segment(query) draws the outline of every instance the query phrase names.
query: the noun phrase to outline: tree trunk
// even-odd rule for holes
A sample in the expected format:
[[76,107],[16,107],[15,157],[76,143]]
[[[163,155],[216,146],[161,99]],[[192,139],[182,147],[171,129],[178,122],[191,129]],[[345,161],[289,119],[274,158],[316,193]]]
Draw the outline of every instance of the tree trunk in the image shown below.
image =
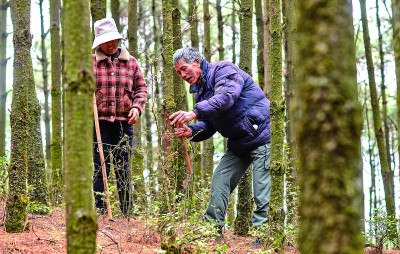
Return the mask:
[[[247,235],[251,224],[251,216],[253,205],[251,201],[252,199],[252,172],[250,168],[248,168],[242,179],[239,181],[238,188],[237,215],[235,222],[235,234],[243,236]],[[240,32],[241,30],[240,39],[240,62],[239,67],[250,75],[252,74],[252,19],[253,11],[252,13],[253,1],[251,0],[242,0],[241,4],[240,13]]]
[[[30,203],[42,205],[41,209],[33,212],[42,213],[48,213],[49,211],[48,189],[45,166],[45,160],[43,150],[41,128],[41,108],[36,94],[35,83],[28,83],[28,110],[29,114],[28,119],[29,124],[28,127],[28,142],[29,146],[27,151],[28,161],[28,180]],[[45,105],[48,100],[48,91],[46,92],[48,84],[47,77],[47,57],[45,52],[46,50],[42,44],[42,56],[43,78],[45,93]],[[45,126],[47,138],[46,139],[46,152],[47,150],[47,142],[49,142],[50,133],[47,133],[50,122],[45,120]],[[43,25],[41,22],[42,32],[42,43],[44,43],[45,36],[44,33]],[[41,21],[43,17],[42,12],[42,5],[40,1]],[[45,107],[45,113],[49,114],[48,109],[48,103]]]
[[270,63],[269,59],[270,51],[270,26],[269,5],[269,0],[263,0],[263,11],[264,19],[263,17],[264,27],[264,50],[263,54],[264,64],[264,93],[266,94],[267,98],[269,98],[270,92],[270,81],[271,77],[270,72]]
[[[111,0],[110,3],[111,7],[111,11],[112,17],[114,20],[116,24],[118,31],[121,31],[122,29],[121,25],[120,24],[120,0]],[[130,17],[128,14],[128,18]],[[137,56],[135,55],[134,55],[135,57]]]
[[62,126],[61,122],[62,112],[62,105],[61,72],[61,54],[60,19],[60,12],[61,4],[60,0],[50,0],[50,16],[51,24],[50,28],[51,42],[51,95],[52,101],[51,105],[52,119],[52,124],[51,165],[52,169],[51,198],[53,206],[61,204],[63,197],[63,178],[62,141]]
[[93,167],[92,154],[93,146],[92,142],[93,134],[93,119],[92,100],[95,87],[92,68],[91,50],[91,38],[87,36],[90,32],[90,23],[89,0],[64,0],[63,27],[65,62],[64,88],[65,94],[65,115],[64,119],[65,133],[64,159],[65,163],[65,188],[67,247],[67,253],[95,253],[97,224],[92,195],[92,181]]
[[284,206],[284,182],[285,166],[283,152],[284,154],[284,126],[285,104],[282,94],[282,35],[281,12],[280,0],[269,0],[270,14],[270,33],[271,37],[270,46],[270,71],[271,75],[270,88],[270,99],[271,135],[271,156],[270,160],[271,188],[271,195],[268,212],[269,232],[269,236],[271,247],[277,252],[283,253],[285,244],[284,221],[285,217]]
[[[380,161],[381,167],[381,172],[383,181],[385,197],[386,209],[387,215],[395,219],[394,185],[393,178],[393,172],[391,172],[388,163],[385,144],[384,132],[381,125],[381,120],[375,78],[373,61],[372,57],[370,40],[366,9],[365,0],[360,0],[361,14],[365,51],[368,73],[369,84],[374,127],[375,135],[378,147]],[[395,240],[394,236],[396,231],[396,227],[391,227],[389,239]]]
[[12,113],[10,118],[11,126],[11,149],[9,175],[9,192],[6,204],[6,211],[5,228],[6,232],[22,232],[25,225],[26,213],[26,209],[29,199],[26,191],[27,171],[27,156],[28,134],[28,88],[27,84],[34,84],[32,61],[30,54],[31,41],[30,24],[30,1],[20,1],[11,1],[11,15],[14,31],[13,35],[14,49],[14,73],[13,80]]
[[221,0],[217,0],[216,2],[217,8],[217,15],[218,33],[218,42],[219,46],[218,48],[219,56],[219,60],[221,61],[225,59],[224,52],[224,43],[223,36],[224,32],[223,27],[223,20],[222,13]]
[[[94,27],[94,22],[101,19],[106,18],[106,10],[107,5],[106,0],[90,0],[90,6],[92,21],[92,27]],[[94,40],[94,34],[93,32],[92,37]]]
[[263,13],[262,0],[255,0],[255,12],[256,16],[257,38],[257,65],[258,79],[258,83],[262,90],[265,87],[264,72],[264,30]]
[[190,0],[188,4],[189,4],[189,11],[188,22],[190,25],[190,33],[191,43],[192,47],[198,48],[199,46],[198,26],[197,8],[197,4],[196,1],[198,0]]
[[297,40],[295,4],[297,0],[283,0],[284,28],[284,41],[286,74],[285,75],[285,98],[287,114],[286,123],[286,137],[289,148],[286,153],[288,163],[286,171],[286,176],[287,194],[286,198],[287,202],[287,223],[293,226],[293,228],[298,228],[296,224],[298,215],[298,201],[299,191],[297,183],[298,174],[297,169],[297,149],[295,139],[295,129],[294,116],[292,106],[292,102],[294,101],[295,79],[295,68],[294,64],[297,58],[296,51]]
[[[210,182],[210,178],[213,172],[214,165],[213,161],[214,151],[213,136],[211,138],[202,142],[203,146],[202,167],[202,175],[203,183],[206,185],[201,187],[208,188]],[[204,34],[203,42],[204,46],[204,56],[207,61],[211,62],[211,49],[210,28],[210,24],[211,16],[209,12],[209,0],[203,0]]]
[[49,66],[47,55],[47,51],[46,42],[47,32],[44,31],[43,0],[40,0],[39,3],[40,10],[41,30],[41,49],[42,55],[41,60],[42,67],[43,89],[45,102],[44,100],[44,113],[45,135],[45,160],[47,165],[49,165],[51,161],[51,145],[50,122],[49,99],[48,71],[48,64]]
[[[396,81],[397,87],[396,97],[397,111],[397,126],[400,126],[400,0],[392,0],[392,16],[393,38],[394,55],[395,65]],[[398,131],[397,134],[398,156],[400,156],[400,131]],[[399,171],[400,169],[400,164],[399,166]]]
[[236,64],[236,41],[237,37],[236,22],[236,17],[237,11],[235,5],[235,1],[232,1],[232,12],[231,19],[232,37],[232,63]]
[[362,239],[359,225],[360,215],[354,202],[361,197],[355,182],[359,174],[361,145],[360,140],[362,124],[361,108],[358,102],[357,89],[354,38],[351,1],[334,1],[318,0],[316,1],[298,1],[298,19],[302,25],[298,27],[298,54],[296,82],[296,100],[299,105],[297,131],[300,167],[300,223],[298,243],[301,253],[348,254],[363,252]]
[[7,77],[6,72],[8,59],[6,49],[7,51],[7,36],[8,38],[7,29],[7,12],[8,4],[7,0],[0,0],[0,157],[5,155],[6,126],[6,101],[7,97],[6,86]]

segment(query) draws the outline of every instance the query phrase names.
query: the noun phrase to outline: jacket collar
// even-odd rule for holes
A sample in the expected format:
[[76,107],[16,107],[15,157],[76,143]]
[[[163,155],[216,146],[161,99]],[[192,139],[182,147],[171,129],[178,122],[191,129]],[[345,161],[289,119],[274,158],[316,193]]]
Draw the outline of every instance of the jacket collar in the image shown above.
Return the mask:
[[[130,57],[129,53],[125,47],[122,46],[118,48],[121,50],[121,51],[118,57],[119,60],[129,61]],[[96,63],[97,62],[104,60],[108,58],[108,56],[101,51],[99,47],[98,47],[95,52],[96,59]]]
[[207,62],[207,61],[203,59],[201,62],[201,65],[202,73],[197,84],[190,86],[189,91],[191,93],[195,93],[199,91],[205,86],[207,82],[206,81],[206,77],[209,69],[211,65],[211,64]]

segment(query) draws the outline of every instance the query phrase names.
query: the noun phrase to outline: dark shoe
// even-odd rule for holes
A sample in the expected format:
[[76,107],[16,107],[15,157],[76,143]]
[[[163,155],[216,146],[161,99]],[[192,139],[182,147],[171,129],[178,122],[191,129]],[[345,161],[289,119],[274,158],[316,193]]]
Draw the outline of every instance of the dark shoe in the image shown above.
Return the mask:
[[262,247],[263,245],[263,243],[261,239],[257,237],[252,243],[252,247]]
[[99,215],[106,215],[107,213],[106,209],[104,208],[96,208],[96,213]]

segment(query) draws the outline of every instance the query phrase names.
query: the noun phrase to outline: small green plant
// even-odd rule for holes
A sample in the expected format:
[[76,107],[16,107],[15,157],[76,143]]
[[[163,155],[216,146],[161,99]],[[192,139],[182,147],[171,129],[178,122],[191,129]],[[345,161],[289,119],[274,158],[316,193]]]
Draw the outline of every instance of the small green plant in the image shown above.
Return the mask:
[[34,202],[29,202],[27,207],[27,211],[30,213],[39,214],[49,214],[51,210],[52,209],[48,206],[40,203]]
[[365,238],[367,243],[375,248],[377,252],[375,253],[382,253],[385,246],[390,248],[396,246],[398,242],[396,229],[398,224],[399,220],[393,217],[388,215],[381,209],[376,209],[374,214],[368,222],[369,226],[368,230],[365,234]]
[[0,158],[0,196],[4,195],[7,193],[8,187],[8,172],[9,165],[8,156],[7,154],[1,157]]

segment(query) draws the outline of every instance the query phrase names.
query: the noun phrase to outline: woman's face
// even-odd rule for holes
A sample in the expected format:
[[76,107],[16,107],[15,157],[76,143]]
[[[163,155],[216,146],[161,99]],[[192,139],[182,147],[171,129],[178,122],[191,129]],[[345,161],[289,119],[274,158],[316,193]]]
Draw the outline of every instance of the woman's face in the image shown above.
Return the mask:
[[112,55],[116,53],[118,49],[119,41],[119,39],[110,41],[100,44],[100,47],[103,52],[108,55]]

